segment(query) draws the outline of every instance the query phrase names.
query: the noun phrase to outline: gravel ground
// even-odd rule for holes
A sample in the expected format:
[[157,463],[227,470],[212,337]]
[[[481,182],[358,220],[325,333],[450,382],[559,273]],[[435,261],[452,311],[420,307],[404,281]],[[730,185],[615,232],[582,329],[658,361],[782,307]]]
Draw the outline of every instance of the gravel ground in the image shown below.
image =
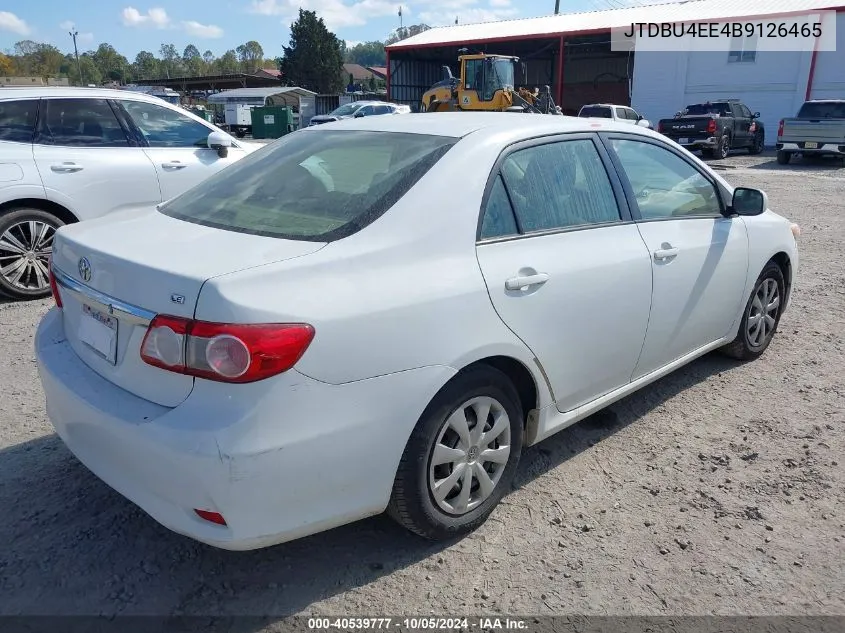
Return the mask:
[[518,614],[845,614],[845,538],[842,461],[845,457],[845,262],[844,167],[798,164],[779,168],[769,154],[751,158],[741,152],[725,161],[725,175],[734,183],[765,188],[773,208],[802,224],[802,266],[791,306],[770,349],[761,360],[744,366],[711,354],[525,453],[516,489],[477,533],[449,546],[424,543],[380,517],[263,551],[240,553],[222,552],[170,533],[91,475],[61,444],[47,421],[32,352],[32,330],[51,302],[0,305],[3,333],[0,412],[0,614],[324,614],[349,615],[493,613]]

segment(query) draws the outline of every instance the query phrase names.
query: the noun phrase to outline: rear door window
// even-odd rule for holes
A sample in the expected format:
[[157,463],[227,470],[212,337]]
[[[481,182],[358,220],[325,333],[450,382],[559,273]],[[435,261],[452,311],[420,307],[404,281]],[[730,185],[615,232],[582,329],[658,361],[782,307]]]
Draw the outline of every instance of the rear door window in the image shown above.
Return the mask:
[[38,106],[38,100],[33,99],[29,100],[0,101],[0,141],[27,143],[31,143],[35,129]]
[[367,226],[386,212],[457,142],[458,138],[419,134],[312,128],[293,133],[247,156],[190,191],[190,195],[178,196],[159,209],[165,215],[212,227],[264,236],[313,241],[331,241],[348,236]]
[[71,147],[126,147],[130,145],[126,132],[121,125],[108,101],[104,99],[89,99],[43,99],[41,105],[42,111],[41,122],[37,142],[41,144]]

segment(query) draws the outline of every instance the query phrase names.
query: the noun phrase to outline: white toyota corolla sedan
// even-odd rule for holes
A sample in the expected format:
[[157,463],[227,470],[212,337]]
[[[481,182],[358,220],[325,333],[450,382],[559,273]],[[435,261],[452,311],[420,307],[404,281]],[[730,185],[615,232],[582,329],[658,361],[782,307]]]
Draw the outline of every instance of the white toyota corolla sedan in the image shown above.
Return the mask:
[[38,327],[35,346],[49,417],[68,448],[96,475],[170,529],[222,549],[247,550],[276,544],[387,511],[408,529],[433,540],[463,534],[482,524],[509,488],[523,449],[719,347],[738,359],[754,360],[768,348],[790,295],[798,264],[797,226],[768,209],[765,193],[731,186],[694,156],[649,129],[608,121],[507,113],[443,113],[357,119],[300,130],[252,154],[197,187],[153,209],[122,212],[57,230],[51,266],[55,304]]

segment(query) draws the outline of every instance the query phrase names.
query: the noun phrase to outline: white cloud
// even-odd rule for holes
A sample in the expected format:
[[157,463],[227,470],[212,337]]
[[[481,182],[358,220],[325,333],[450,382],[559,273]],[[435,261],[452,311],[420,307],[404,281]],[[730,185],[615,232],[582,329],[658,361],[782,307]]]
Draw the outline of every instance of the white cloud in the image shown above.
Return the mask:
[[72,30],[74,27],[74,23],[71,21],[67,20],[59,24],[59,28],[63,30]]
[[421,11],[419,21],[432,26],[454,25],[457,17],[459,24],[468,24],[494,21],[513,18],[519,15],[519,10],[512,6],[511,0],[486,0],[487,7],[479,0],[418,0],[419,3],[427,4],[426,10]]
[[187,34],[197,38],[206,39],[211,39],[223,37],[223,29],[215,25],[205,25],[195,21],[186,21],[181,24]]
[[334,30],[345,27],[365,25],[371,18],[390,16],[398,16],[399,7],[402,7],[403,17],[411,14],[411,9],[400,1],[382,0],[252,0],[249,12],[261,15],[276,16],[281,16],[283,24],[289,24],[295,20],[300,8],[316,12],[318,17],[322,18],[330,30]]
[[21,19],[13,13],[5,11],[0,11],[0,30],[5,31],[9,31],[21,35],[27,35],[32,31],[25,21]]
[[80,33],[77,37],[78,43],[85,44],[89,44],[93,43],[94,39],[94,35],[90,31],[85,33]]
[[165,10],[161,8],[151,8],[144,14],[131,6],[123,9],[122,14],[124,25],[134,27],[153,26],[160,29],[167,28],[170,24],[170,19]]

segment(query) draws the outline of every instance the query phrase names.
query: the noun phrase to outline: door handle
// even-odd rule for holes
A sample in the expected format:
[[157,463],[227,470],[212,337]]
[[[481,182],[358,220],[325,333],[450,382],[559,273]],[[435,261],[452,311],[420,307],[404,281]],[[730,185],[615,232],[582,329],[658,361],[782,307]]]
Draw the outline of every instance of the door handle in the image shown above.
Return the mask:
[[188,166],[187,165],[178,161],[172,161],[168,162],[162,163],[161,167],[168,169],[182,169]]
[[51,165],[51,171],[58,173],[72,173],[80,171],[84,168],[77,164],[70,162],[64,163]]
[[538,273],[531,275],[514,277],[506,280],[505,285],[506,289],[513,291],[519,290],[525,287],[544,284],[551,277],[545,273]]
[[656,250],[653,254],[654,259],[660,261],[672,258],[678,255],[680,249],[673,247],[667,247]]

